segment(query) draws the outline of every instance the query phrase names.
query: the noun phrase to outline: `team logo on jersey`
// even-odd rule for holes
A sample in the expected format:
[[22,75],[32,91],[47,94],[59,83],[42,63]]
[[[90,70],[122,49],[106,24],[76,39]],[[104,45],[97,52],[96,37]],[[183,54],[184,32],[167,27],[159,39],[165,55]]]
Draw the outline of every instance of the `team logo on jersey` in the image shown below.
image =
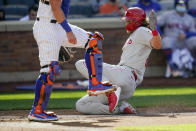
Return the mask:
[[128,44],[132,44],[132,40],[130,39],[128,43]]

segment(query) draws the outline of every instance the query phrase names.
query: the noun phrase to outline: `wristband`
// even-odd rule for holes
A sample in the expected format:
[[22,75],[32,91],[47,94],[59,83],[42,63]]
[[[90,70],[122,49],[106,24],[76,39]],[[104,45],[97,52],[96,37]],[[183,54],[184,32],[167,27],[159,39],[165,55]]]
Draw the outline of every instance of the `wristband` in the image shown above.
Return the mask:
[[152,33],[153,36],[158,36],[158,31],[157,30],[153,30]]
[[72,31],[68,23],[67,22],[66,18],[61,24],[62,28],[63,27],[66,32],[71,32]]

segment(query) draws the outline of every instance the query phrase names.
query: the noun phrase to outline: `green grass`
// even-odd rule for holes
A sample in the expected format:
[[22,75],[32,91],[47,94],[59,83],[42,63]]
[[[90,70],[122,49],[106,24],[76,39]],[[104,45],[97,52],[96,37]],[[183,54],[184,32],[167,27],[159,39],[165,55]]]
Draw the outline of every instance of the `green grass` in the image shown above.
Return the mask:
[[[169,88],[139,88],[135,91],[134,95],[131,99],[127,100],[132,103],[132,105],[138,108],[141,107],[147,107],[168,106],[183,106],[196,107],[196,101],[195,103],[196,93],[196,87],[175,87]],[[13,93],[6,93],[0,94],[0,110],[5,110],[24,109],[31,109],[34,97],[34,92],[15,92]],[[75,103],[78,99],[86,94],[86,91],[53,91],[51,96],[51,100],[49,102],[48,108],[59,109],[70,109],[75,108]]]
[[125,131],[196,131],[196,124],[182,124],[178,125],[170,125],[154,126],[140,126],[124,127],[117,127],[116,130]]

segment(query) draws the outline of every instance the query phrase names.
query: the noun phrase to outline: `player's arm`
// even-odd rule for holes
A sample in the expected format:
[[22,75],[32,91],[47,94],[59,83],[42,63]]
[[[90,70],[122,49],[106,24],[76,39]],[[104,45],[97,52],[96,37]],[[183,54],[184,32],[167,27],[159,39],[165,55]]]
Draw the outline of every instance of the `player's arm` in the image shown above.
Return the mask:
[[152,30],[152,34],[153,36],[150,42],[151,47],[153,47],[155,49],[161,49],[162,45],[161,37],[160,36],[157,30],[156,29],[157,20],[156,15],[154,11],[151,11],[149,15],[149,19],[150,29]]
[[157,30],[153,30],[152,32],[153,36],[150,42],[151,46],[155,49],[161,49],[162,45],[161,37],[160,36]]
[[67,22],[66,18],[65,17],[63,10],[61,8],[61,4],[62,4],[61,0],[50,0],[50,2],[52,9],[54,15],[58,23],[60,23],[65,30],[67,34],[68,40],[70,43],[74,44],[78,43],[77,42],[76,38]]

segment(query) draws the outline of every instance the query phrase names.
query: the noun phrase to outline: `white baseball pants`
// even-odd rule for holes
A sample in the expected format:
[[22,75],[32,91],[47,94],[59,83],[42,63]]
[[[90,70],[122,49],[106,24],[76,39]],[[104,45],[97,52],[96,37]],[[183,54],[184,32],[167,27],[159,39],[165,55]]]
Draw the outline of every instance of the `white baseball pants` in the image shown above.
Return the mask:
[[[103,81],[108,81],[115,85],[119,86],[121,88],[120,101],[125,100],[131,97],[133,94],[135,90],[136,86],[136,84],[134,76],[132,72],[132,69],[126,66],[114,65],[103,63]],[[82,113],[87,114],[111,114],[109,111],[107,96],[106,95],[90,96],[86,95],[77,101],[76,106],[76,110]],[[86,67],[85,60],[80,60],[75,63],[77,69],[84,77],[88,79],[88,71]]]
[[[42,66],[50,64],[51,61],[58,61],[60,46],[62,45],[66,47],[71,47],[84,48],[89,36],[88,35],[86,31],[76,26],[70,24],[70,26],[77,40],[77,44],[73,44],[69,43],[65,30],[62,28],[60,24],[56,23],[50,23],[50,19],[44,18],[40,17],[42,18],[39,18],[39,21],[36,21],[33,28],[33,33],[38,45],[39,53],[40,66],[42,67]],[[48,72],[49,70],[49,68],[44,68],[39,71],[41,72]]]

